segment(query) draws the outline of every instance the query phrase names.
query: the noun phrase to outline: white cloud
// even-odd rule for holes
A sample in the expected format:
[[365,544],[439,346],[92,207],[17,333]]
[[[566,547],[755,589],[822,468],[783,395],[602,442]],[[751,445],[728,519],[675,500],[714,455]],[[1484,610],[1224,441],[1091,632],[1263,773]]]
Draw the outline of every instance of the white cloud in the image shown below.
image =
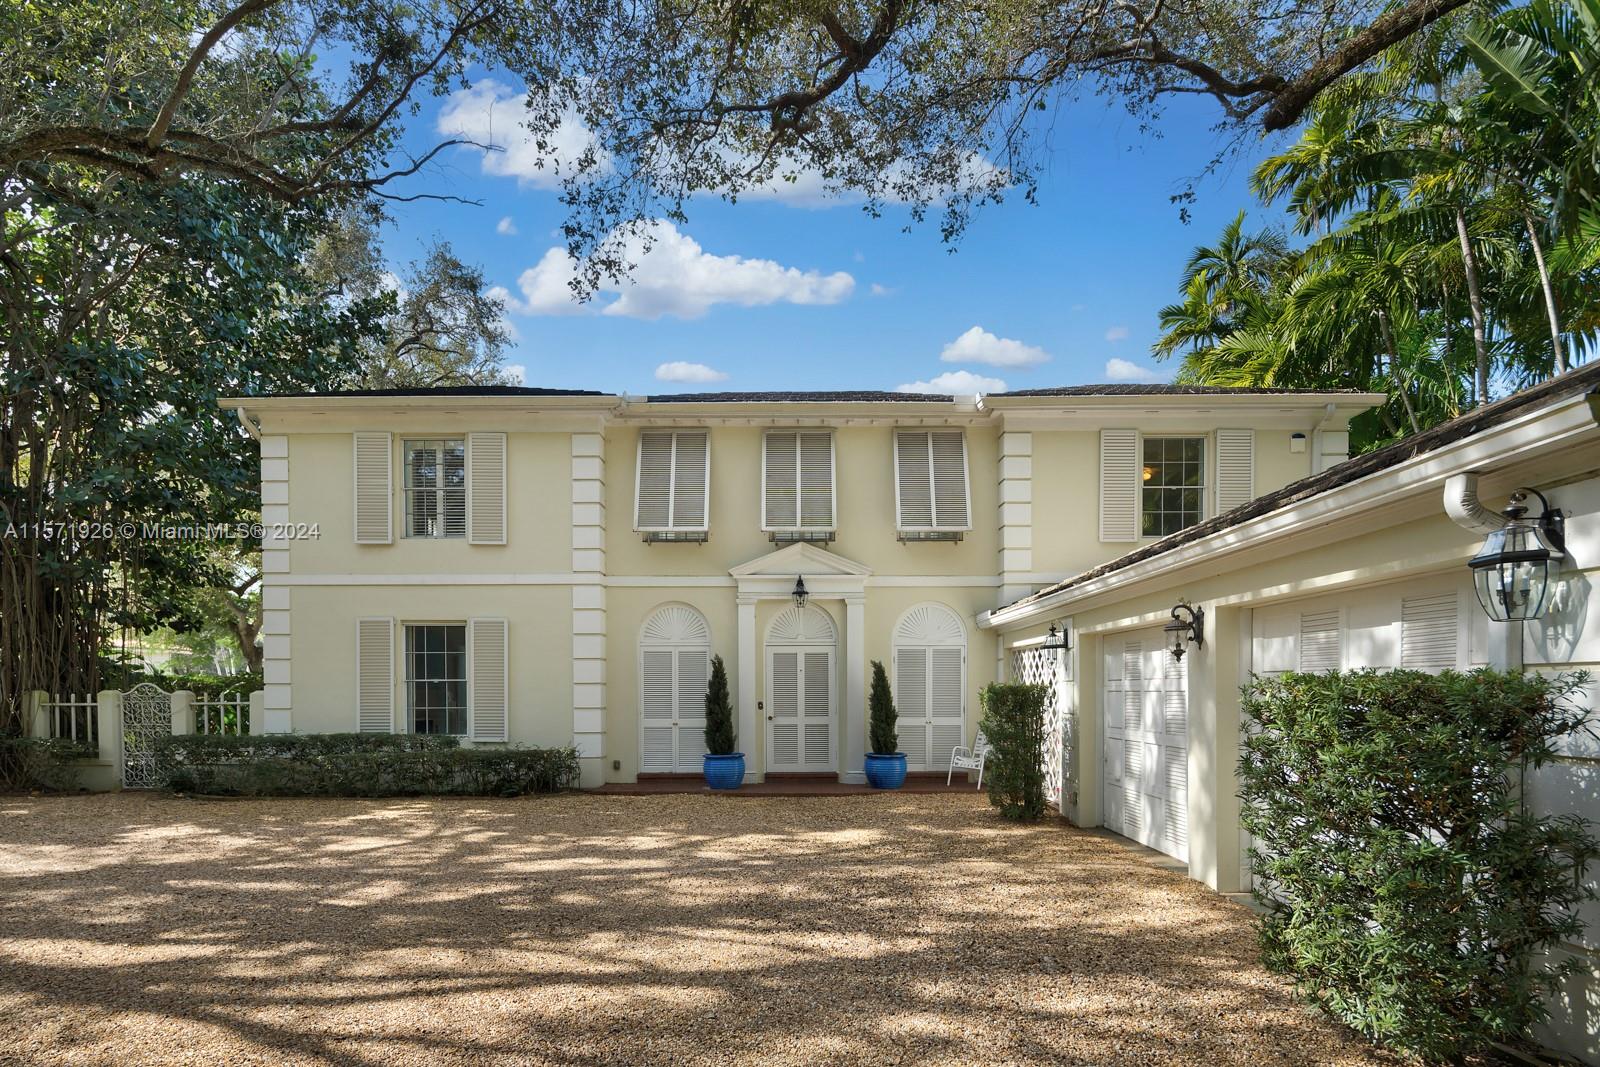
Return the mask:
[[504,372],[511,380],[515,385],[524,385],[526,382],[526,369],[525,365],[514,364],[507,365],[502,368]]
[[704,364],[681,361],[673,361],[660,364],[655,371],[654,377],[659,381],[690,383],[710,383],[724,381],[729,377],[727,373],[716,370]]
[[1155,370],[1120,358],[1112,358],[1105,364],[1105,374],[1111,382],[1156,382],[1164,380],[1163,376]]
[[869,288],[869,294],[874,297],[885,297],[893,294],[896,290],[878,283],[872,283]]
[[[822,172],[800,160],[790,157],[779,160],[772,177],[759,184],[740,190],[739,199],[772,201],[793,207],[819,209],[862,203],[865,198],[858,190],[830,189]],[[962,162],[957,185],[962,188],[986,188],[997,180],[1005,182],[1007,173],[980,154],[970,153]],[[904,163],[893,163],[886,172],[882,200],[886,204],[908,204],[921,190],[921,183],[910,180],[910,167]],[[725,148],[721,154],[734,170],[748,169],[755,160]],[[939,203],[949,198],[954,188],[934,188],[927,198],[934,203]]]
[[965,394],[1002,392],[1006,390],[1006,383],[999,379],[975,374],[964,370],[943,373],[927,381],[917,381],[896,386],[895,392],[908,393],[936,393]]
[[1126,339],[1129,335],[1129,330],[1127,326],[1113,326],[1105,332],[1105,340],[1109,342],[1114,342]]
[[501,235],[508,236],[515,236],[518,232],[514,219],[509,215],[501,218],[496,226],[496,232]]
[[[842,302],[854,292],[855,279],[846,272],[823,273],[784,266],[772,260],[713,255],[666,220],[653,220],[644,232],[629,234],[618,241],[622,258],[633,267],[622,280],[603,278],[595,299],[601,314],[651,320],[667,315],[685,319],[695,319],[717,304],[734,304],[747,307],[784,303],[803,305],[827,305]],[[586,307],[574,300],[570,284],[577,271],[574,261],[564,248],[553,247],[533,266],[524,271],[517,282],[523,298],[507,304],[518,314],[580,314]]]
[[1047,362],[1051,357],[1042,349],[1016,340],[1001,338],[977,326],[973,326],[954,341],[945,346],[939,359],[944,362],[970,362],[1005,367],[1025,367]]
[[488,78],[471,87],[453,92],[441,108],[436,124],[439,134],[497,147],[499,151],[479,149],[483,173],[518,178],[519,184],[542,189],[558,189],[563,175],[574,173],[586,152],[595,151],[594,171],[601,174],[610,169],[610,157],[597,147],[595,139],[575,111],[564,115],[558,127],[546,137],[543,149],[525,124],[525,97],[521,92]]

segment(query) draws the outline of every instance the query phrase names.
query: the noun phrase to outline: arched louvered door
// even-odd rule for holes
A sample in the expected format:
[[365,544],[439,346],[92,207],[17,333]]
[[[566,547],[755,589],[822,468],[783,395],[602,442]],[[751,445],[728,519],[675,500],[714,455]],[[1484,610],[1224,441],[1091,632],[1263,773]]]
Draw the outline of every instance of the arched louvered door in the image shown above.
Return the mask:
[[704,702],[709,680],[710,641],[709,628],[702,614],[687,605],[666,605],[650,615],[642,629],[640,639],[640,773],[699,773],[702,769],[702,757],[706,751],[704,739],[705,717]]
[[948,770],[952,749],[965,743],[966,629],[958,614],[941,604],[929,603],[915,606],[901,616],[893,635],[894,693],[900,749],[905,753],[909,771]]
[[836,631],[827,613],[815,607],[786,609],[775,618],[767,632],[767,704],[767,770],[771,772],[828,772],[836,769],[833,737]]

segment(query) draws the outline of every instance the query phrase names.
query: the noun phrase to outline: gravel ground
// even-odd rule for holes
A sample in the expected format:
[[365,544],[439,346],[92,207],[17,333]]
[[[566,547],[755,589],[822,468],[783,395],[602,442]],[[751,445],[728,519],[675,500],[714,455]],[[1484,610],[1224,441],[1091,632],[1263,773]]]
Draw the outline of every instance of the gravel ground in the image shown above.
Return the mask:
[[728,1064],[1347,1064],[1383,1062],[1359,1042],[1300,1006],[1289,988],[1258,965],[1249,912],[1105,839],[1054,823],[1022,828],[1001,824],[976,797],[730,798],[567,796],[518,800],[200,800],[129,794],[56,798],[0,797],[0,1062],[142,1064]]

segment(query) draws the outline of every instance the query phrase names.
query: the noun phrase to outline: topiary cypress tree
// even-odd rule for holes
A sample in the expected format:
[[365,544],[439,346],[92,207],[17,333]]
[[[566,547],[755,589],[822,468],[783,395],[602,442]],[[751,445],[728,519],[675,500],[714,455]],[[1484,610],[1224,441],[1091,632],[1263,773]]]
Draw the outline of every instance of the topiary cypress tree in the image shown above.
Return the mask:
[[894,705],[890,686],[883,664],[879,661],[872,661],[872,677],[869,698],[870,740],[873,753],[879,755],[892,755],[898,751],[897,720],[897,711]]
[[732,755],[735,750],[734,722],[726,672],[722,658],[718,655],[711,660],[711,674],[705,699],[706,723],[704,733],[708,753],[714,755]]

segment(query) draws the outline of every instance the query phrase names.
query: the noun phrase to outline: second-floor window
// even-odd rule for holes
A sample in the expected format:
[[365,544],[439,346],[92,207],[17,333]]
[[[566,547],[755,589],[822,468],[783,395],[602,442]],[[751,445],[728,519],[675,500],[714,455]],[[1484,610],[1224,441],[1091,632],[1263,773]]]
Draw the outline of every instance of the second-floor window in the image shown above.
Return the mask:
[[709,447],[707,430],[650,431],[641,432],[639,440],[635,527],[639,531],[694,532],[708,530],[709,500]]
[[833,434],[827,431],[770,431],[764,436],[763,473],[763,529],[770,531],[827,531],[835,527],[834,457]]
[[403,488],[406,536],[413,538],[445,538],[464,537],[466,533],[466,477],[464,440],[458,439],[404,440]]
[[1141,476],[1141,535],[1148,537],[1158,537],[1177,532],[1202,520],[1204,516],[1205,439],[1200,437],[1144,437]]
[[897,431],[895,438],[897,525],[901,531],[964,531],[970,528],[969,488],[964,433],[959,430],[935,430],[931,431]]

